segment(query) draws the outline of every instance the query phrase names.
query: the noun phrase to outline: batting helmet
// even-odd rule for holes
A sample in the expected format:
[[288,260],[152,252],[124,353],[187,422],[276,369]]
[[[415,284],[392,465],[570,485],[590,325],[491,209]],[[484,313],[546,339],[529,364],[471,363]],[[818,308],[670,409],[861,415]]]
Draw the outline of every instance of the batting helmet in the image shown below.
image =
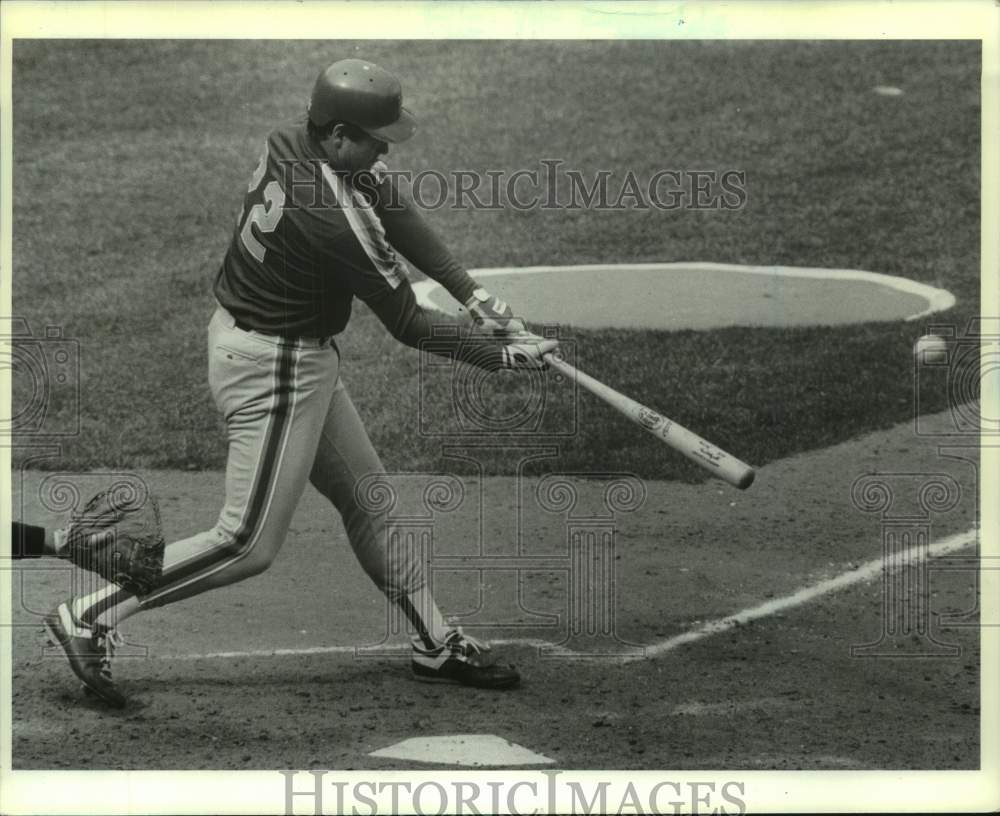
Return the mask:
[[389,143],[402,142],[411,137],[416,129],[416,121],[412,114],[402,106],[402,91],[400,82],[395,76],[377,65],[360,59],[345,59],[332,64],[319,75],[313,88],[308,113],[309,119],[320,128],[334,121],[345,122],[356,125],[370,135]]

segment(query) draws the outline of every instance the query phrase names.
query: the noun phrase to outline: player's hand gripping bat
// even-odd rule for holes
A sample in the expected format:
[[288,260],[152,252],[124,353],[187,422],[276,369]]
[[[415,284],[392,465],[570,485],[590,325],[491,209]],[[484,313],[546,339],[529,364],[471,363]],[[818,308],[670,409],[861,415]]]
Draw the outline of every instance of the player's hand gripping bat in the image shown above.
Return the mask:
[[557,351],[544,354],[544,358],[550,366],[576,382],[662,441],[705,469],[739,489],[747,489],[755,479],[754,469],[696,434],[651,409],[620,393],[576,368],[563,360]]

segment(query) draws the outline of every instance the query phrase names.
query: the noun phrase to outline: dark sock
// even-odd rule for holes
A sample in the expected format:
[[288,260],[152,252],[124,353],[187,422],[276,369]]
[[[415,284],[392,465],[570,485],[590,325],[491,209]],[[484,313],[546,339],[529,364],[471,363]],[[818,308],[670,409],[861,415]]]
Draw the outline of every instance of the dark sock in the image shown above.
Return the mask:
[[396,601],[414,628],[425,648],[433,650],[437,645],[428,627],[408,596],[404,594]]

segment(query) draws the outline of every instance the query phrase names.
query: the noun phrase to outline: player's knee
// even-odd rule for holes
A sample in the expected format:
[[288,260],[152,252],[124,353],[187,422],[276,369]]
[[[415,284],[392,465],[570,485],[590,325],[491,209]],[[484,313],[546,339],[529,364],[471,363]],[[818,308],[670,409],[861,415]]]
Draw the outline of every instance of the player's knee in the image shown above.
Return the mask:
[[219,547],[232,554],[230,569],[239,576],[237,580],[248,578],[265,572],[273,562],[278,549],[277,545],[269,546],[267,542],[258,538],[247,540],[230,532],[219,530]]
[[355,530],[363,534],[376,535],[382,532],[385,525],[386,513],[383,509],[370,507],[356,501],[349,501],[337,507],[341,515],[349,534]]
[[243,560],[242,571],[246,577],[251,577],[263,573],[270,567],[273,562],[273,557],[269,557],[262,555],[252,555]]

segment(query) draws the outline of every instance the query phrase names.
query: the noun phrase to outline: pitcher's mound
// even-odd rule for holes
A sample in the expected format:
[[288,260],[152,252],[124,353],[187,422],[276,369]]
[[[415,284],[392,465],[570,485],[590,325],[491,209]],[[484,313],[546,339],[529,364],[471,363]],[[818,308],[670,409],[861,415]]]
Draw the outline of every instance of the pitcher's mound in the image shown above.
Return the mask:
[[[949,292],[903,278],[858,270],[749,266],[708,263],[670,263],[660,264],[584,265],[471,270],[471,274],[492,294],[512,304],[517,314],[532,323],[571,325],[584,328],[707,329],[728,326],[790,326],[833,325],[874,321],[914,320],[951,307],[956,300]],[[413,284],[419,302],[452,313],[456,305],[444,288],[429,280]]]

